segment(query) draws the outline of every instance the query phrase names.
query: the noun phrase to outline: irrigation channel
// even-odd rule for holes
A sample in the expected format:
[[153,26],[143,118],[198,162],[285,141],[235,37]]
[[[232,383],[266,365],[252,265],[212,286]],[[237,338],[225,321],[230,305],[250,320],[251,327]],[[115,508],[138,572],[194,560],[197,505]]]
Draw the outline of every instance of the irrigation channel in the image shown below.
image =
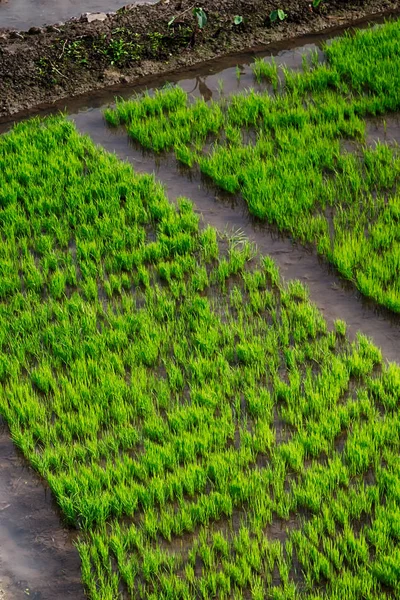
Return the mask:
[[[400,361],[400,319],[389,312],[378,308],[359,294],[353,285],[344,281],[313,251],[303,247],[252,218],[245,203],[241,198],[228,196],[215,188],[198,171],[183,169],[172,155],[156,156],[143,150],[129,140],[126,131],[109,129],[103,118],[102,111],[117,96],[128,97],[144,88],[144,85],[133,88],[119,88],[67,103],[67,110],[79,131],[89,135],[96,144],[130,162],[138,173],[154,173],[157,179],[162,182],[171,201],[181,196],[190,198],[205,224],[210,224],[228,236],[239,231],[256,244],[260,254],[268,254],[276,261],[285,280],[297,278],[309,287],[311,298],[331,325],[336,318],[347,322],[350,337],[354,337],[357,331],[371,337],[388,361]],[[10,440],[7,427],[0,422],[0,600],[11,600],[29,597],[37,600],[83,598],[78,555],[73,549],[71,533],[61,527],[59,514],[44,483],[21,458]],[[213,62],[195,71],[167,78],[195,96],[203,96],[207,101],[251,87],[258,89],[250,65],[256,56],[274,56],[277,62],[293,69],[301,69],[303,54],[317,50],[322,60],[321,44],[330,36],[326,34],[286,42],[286,49],[277,45],[272,53],[259,50]],[[367,143],[374,144],[377,140],[400,143],[400,119],[395,115],[384,120],[371,120],[368,124]],[[0,125],[0,133],[6,131],[11,123]],[[157,83],[147,82],[146,89],[157,87]],[[57,106],[41,113],[55,112],[61,106]]]
[[80,561],[77,553],[72,545],[73,536],[71,532],[60,527],[60,518],[49,489],[28,464],[10,440],[8,428],[0,418],[0,600],[9,600],[23,598],[32,598],[36,600],[67,600],[71,598],[80,600],[84,598],[80,577]]

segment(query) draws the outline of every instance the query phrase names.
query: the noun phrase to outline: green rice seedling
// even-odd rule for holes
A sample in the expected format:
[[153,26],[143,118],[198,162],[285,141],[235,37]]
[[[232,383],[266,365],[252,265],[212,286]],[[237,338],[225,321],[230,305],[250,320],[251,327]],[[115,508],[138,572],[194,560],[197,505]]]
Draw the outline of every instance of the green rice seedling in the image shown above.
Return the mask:
[[343,337],[346,335],[346,324],[344,321],[340,320],[336,320],[335,323],[335,327],[337,334]]
[[258,83],[260,83],[264,80],[271,83],[273,85],[273,89],[276,91],[278,87],[279,80],[277,66],[275,61],[273,58],[270,63],[262,59],[255,59],[252,68],[255,77]]

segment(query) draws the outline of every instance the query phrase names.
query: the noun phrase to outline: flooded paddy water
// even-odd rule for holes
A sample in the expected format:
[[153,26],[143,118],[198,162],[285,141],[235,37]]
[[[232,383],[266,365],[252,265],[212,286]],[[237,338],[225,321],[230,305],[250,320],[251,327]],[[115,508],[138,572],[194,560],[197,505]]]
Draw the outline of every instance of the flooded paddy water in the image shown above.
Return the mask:
[[51,493],[46,484],[27,463],[23,457],[17,450],[10,437],[8,428],[0,418],[0,600],[18,600],[29,597],[34,600],[83,600],[84,596],[80,580],[80,561],[73,545],[73,534],[60,526],[60,513],[54,505]]
[[[132,164],[138,173],[153,173],[165,187],[168,197],[173,201],[182,195],[191,199],[204,224],[209,224],[228,235],[240,231],[256,244],[260,254],[268,254],[276,261],[285,280],[298,279],[309,287],[311,298],[331,325],[338,318],[347,322],[351,338],[359,331],[368,336],[381,348],[385,359],[389,361],[400,361],[400,318],[364,299],[351,284],[346,282],[312,250],[305,248],[252,218],[245,203],[241,198],[228,196],[209,183],[198,171],[183,169],[172,155],[156,156],[143,150],[129,141],[126,131],[111,130],[104,121],[102,111],[115,95],[129,97],[135,90],[117,87],[114,91],[67,103],[67,111],[81,133],[88,134],[94,142]],[[6,426],[0,422],[0,600],[11,600],[28,597],[38,600],[83,598],[78,555],[73,546],[73,535],[61,526],[59,514],[53,504],[51,493],[15,449]],[[250,65],[255,56],[267,56],[261,50],[235,57],[230,57],[187,74],[168,77],[168,81],[178,82],[187,93],[210,100],[252,87],[258,89]],[[324,56],[319,46],[325,37],[309,38],[293,44],[291,49],[277,48],[275,54],[276,61],[294,69],[301,69],[303,53],[317,52],[320,59]],[[400,123],[397,115],[369,121],[367,140],[371,145],[380,140],[388,143],[400,141]]]

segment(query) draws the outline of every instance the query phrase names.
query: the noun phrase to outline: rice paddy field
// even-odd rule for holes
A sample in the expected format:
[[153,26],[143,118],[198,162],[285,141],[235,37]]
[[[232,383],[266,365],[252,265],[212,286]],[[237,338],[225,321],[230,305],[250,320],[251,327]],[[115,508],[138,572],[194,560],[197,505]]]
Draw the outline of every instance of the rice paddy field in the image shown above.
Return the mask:
[[371,147],[365,144],[366,118],[400,110],[400,98],[397,84],[400,74],[400,22],[396,21],[382,27],[359,31],[336,40],[325,47],[326,62],[319,64],[317,55],[305,59],[302,73],[279,68],[274,62],[256,61],[253,68],[255,80],[269,82],[269,87],[264,94],[250,90],[219,102],[191,101],[179,87],[160,92],[156,96],[121,102],[104,113],[110,125],[125,125],[130,136],[146,148],[157,152],[174,151],[178,160],[191,167],[195,165],[225,191],[244,196],[252,215],[273,224],[302,243],[312,245],[366,296],[395,312],[400,312],[398,216],[399,198],[397,191],[400,164],[398,148],[382,144]]
[[[50,487],[64,523],[75,532],[83,585],[89,600],[229,600],[384,600],[400,597],[400,370],[362,332],[350,337],[343,319],[329,326],[302,283],[283,280],[273,259],[260,253],[240,232],[225,234],[202,222],[189,197],[172,203],[154,176],[135,173],[131,166],[97,146],[62,115],[22,122],[0,137],[0,415],[6,421],[14,443]],[[305,59],[302,73],[284,72],[271,62],[256,61],[253,76],[269,85],[264,93],[251,91],[217,102],[192,101],[178,86],[119,103],[104,114],[111,126],[125,125],[130,136],[152,152],[174,152],[179,161],[202,172],[225,191],[242,195],[252,213],[303,243],[311,245],[369,298],[395,312],[400,312],[398,217],[400,160],[397,145],[367,146],[365,118],[399,110],[400,21],[341,38],[326,47],[326,63]]]

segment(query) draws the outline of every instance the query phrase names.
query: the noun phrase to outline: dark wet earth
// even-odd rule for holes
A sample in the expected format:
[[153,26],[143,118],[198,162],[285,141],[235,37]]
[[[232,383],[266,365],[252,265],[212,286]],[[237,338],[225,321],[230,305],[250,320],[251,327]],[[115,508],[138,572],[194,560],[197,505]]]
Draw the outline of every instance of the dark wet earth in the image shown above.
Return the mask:
[[[225,195],[214,187],[195,170],[188,171],[179,165],[173,156],[156,157],[150,153],[146,153],[130,142],[124,130],[112,130],[103,122],[102,109],[117,95],[128,97],[143,88],[120,88],[67,103],[67,110],[81,132],[89,134],[93,141],[131,163],[137,172],[153,173],[165,186],[167,194],[172,201],[183,195],[191,199],[204,224],[210,224],[228,235],[239,230],[256,244],[260,253],[271,255],[279,266],[284,279],[297,278],[308,285],[311,298],[331,325],[339,317],[347,322],[350,336],[354,337],[358,330],[370,337],[382,350],[385,360],[400,362],[400,318],[377,307],[363,298],[351,284],[345,282],[313,251],[307,249],[252,219],[243,200]],[[78,600],[85,598],[80,582],[80,567],[78,555],[72,544],[74,538],[62,526],[58,512],[44,483],[33,471],[14,448],[5,425],[0,422],[0,600],[16,600],[30,598],[37,600]],[[208,100],[252,87],[257,88],[250,66],[255,56],[263,54],[253,52],[213,62],[184,76],[169,77],[169,81],[179,82],[184,89],[195,96],[202,96]],[[276,48],[275,56],[277,63],[296,69],[301,67],[303,54],[317,51],[320,59],[324,59],[320,44],[322,38],[308,38],[288,49]],[[400,121],[396,115],[373,120],[368,123],[367,143],[373,144],[378,140],[387,143],[400,142]],[[0,27],[4,13],[0,3]],[[79,5],[79,11],[88,10],[87,6]],[[0,129],[0,133],[10,127],[10,123]],[[158,80],[158,86],[166,82]],[[8,0],[15,3],[23,0]]]
[[[78,0],[0,0],[0,29],[5,28],[21,30],[29,30],[31,26],[39,27],[46,24],[53,24],[63,22],[73,17],[77,17],[83,13],[111,12],[120,9],[124,4],[124,0],[85,0],[81,2]],[[135,4],[154,3],[158,0],[129,0],[129,4]]]

